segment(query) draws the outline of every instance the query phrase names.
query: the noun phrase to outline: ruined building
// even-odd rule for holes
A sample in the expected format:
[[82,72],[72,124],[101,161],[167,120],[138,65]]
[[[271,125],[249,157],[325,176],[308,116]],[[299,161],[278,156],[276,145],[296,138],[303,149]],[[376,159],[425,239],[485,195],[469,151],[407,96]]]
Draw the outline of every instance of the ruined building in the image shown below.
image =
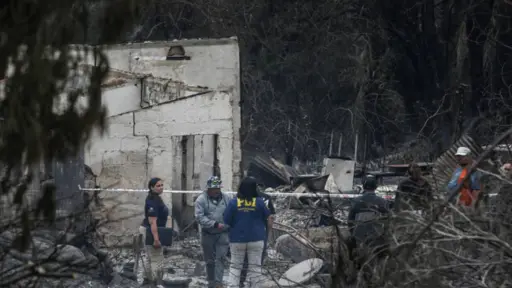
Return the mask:
[[[108,132],[104,135],[96,135],[85,148],[85,164],[91,166],[100,187],[146,189],[149,177],[159,177],[165,180],[165,189],[182,190],[202,190],[209,176],[215,174],[221,177],[226,190],[235,189],[239,183],[241,156],[240,133],[241,120],[240,111],[240,69],[238,44],[236,38],[208,40],[190,40],[113,45],[104,47],[112,70],[104,85],[103,101],[108,110]],[[113,208],[110,212],[112,219],[123,219],[107,228],[109,232],[120,236],[137,231],[143,214],[143,204],[146,192],[102,192],[103,202]],[[175,225],[183,228],[193,221],[193,195],[175,194],[166,194],[163,200],[172,205]],[[85,67],[93,64],[92,59]]]

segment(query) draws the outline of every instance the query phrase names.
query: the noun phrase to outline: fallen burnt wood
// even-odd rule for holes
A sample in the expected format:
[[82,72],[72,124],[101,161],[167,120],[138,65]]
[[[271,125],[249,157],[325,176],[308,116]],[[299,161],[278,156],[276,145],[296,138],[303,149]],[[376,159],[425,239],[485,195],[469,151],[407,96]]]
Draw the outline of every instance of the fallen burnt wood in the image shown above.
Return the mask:
[[[309,194],[319,192],[317,193],[330,194],[335,195],[341,192],[338,188],[331,173],[329,174],[320,176],[312,177],[309,174],[307,177],[303,177],[299,176],[291,180],[301,184],[295,187],[294,194]],[[289,207],[291,209],[300,209],[307,205],[314,207],[322,206],[328,207],[328,201],[324,201],[321,197],[317,196],[307,196],[298,195],[294,198],[290,198]]]
[[270,157],[256,156],[249,165],[248,175],[254,177],[267,187],[275,188],[282,185],[290,185],[290,178],[298,176],[299,173],[291,167],[283,164],[276,160]]
[[326,182],[329,175],[320,175],[308,174],[306,175],[299,175],[291,177],[291,184],[292,188],[295,188],[305,183],[308,188],[313,191],[323,191]]

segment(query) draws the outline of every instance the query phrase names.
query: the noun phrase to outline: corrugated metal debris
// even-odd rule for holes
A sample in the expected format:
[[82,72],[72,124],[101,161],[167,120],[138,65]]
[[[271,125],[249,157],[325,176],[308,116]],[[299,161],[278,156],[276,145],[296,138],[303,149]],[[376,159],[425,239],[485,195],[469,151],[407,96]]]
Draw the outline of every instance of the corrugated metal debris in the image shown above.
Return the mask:
[[271,157],[267,157],[259,155],[252,160],[249,166],[248,174],[255,177],[263,184],[267,187],[271,187],[275,188],[281,185],[289,185],[291,182],[291,178],[299,175],[298,171],[291,167],[283,164]]

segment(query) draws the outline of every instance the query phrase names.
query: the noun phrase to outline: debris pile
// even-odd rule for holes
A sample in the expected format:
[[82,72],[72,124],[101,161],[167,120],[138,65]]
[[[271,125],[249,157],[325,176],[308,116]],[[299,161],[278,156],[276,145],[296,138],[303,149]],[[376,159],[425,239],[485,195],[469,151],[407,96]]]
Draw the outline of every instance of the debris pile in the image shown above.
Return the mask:
[[[45,229],[39,229],[32,232],[32,239],[30,247],[23,252],[15,248],[18,235],[17,231],[6,230],[0,236],[0,246],[3,257],[0,272],[1,278],[0,287],[10,287],[11,283],[16,283],[23,286],[28,284],[33,278],[29,276],[34,274],[30,266],[34,265],[39,274],[62,275],[55,280],[49,279],[44,281],[41,287],[57,287],[62,278],[66,284],[77,283],[77,280],[101,282],[103,275],[103,271],[98,270],[99,264],[106,255],[95,255],[86,249],[79,249],[75,243],[78,240],[74,234]],[[75,279],[71,277],[73,271]],[[64,287],[70,287],[65,284]]]
[[[18,215],[13,215],[12,220],[5,220],[4,227],[0,234],[0,256],[2,264],[0,268],[0,287],[23,286],[31,286],[35,278],[39,278],[37,287],[101,287],[103,283],[108,283],[112,281],[112,267],[107,250],[99,248],[98,238],[93,237],[96,223],[91,208],[95,202],[93,195],[85,194],[83,201],[84,207],[78,211],[70,211],[63,209],[56,209],[56,222],[52,224],[40,222],[35,219],[34,227],[30,232],[30,243],[28,248],[19,245],[23,240],[20,222],[15,219],[23,219]],[[95,176],[88,166],[84,166],[85,183],[86,187],[95,187]],[[40,185],[51,185],[55,179],[49,178],[44,178]],[[128,284],[121,287],[130,287]]]
[[263,180],[262,184],[267,187],[275,188],[282,185],[286,185],[290,184],[290,178],[296,176],[300,174],[297,170],[289,166],[283,164],[273,158],[261,155],[257,155],[259,156],[254,157],[249,166],[248,170],[248,174],[258,179]]
[[[290,193],[290,197],[278,197],[273,200],[277,211],[276,222],[300,229],[336,224],[344,223],[353,198],[359,195],[359,190],[342,191],[340,191],[332,173],[327,175],[298,175],[290,178],[289,184],[276,187],[277,188],[266,188],[265,193],[271,194],[276,192],[285,193]],[[333,197],[317,196],[314,194],[329,194]]]
[[[320,193],[339,194],[358,193],[358,191],[346,191],[347,183],[353,181],[353,164],[342,165],[337,161],[331,161],[331,167],[319,175],[303,174],[289,166],[280,163],[272,158],[256,157],[250,167],[250,171],[267,188],[266,192],[274,192],[291,193],[289,197],[274,198],[274,203],[277,213],[273,238],[269,242],[268,255],[265,265],[265,274],[269,280],[260,287],[278,287],[276,281],[283,283],[287,280],[280,279],[286,271],[298,263],[313,258],[321,259],[314,263],[321,263],[310,276],[301,279],[305,287],[329,287],[316,275],[326,272],[337,256],[338,231],[335,227],[343,228],[351,198],[331,197],[318,197],[310,194]],[[34,233],[34,245],[29,254],[8,258],[9,270],[18,264],[21,269],[25,269],[27,259],[37,259],[36,255],[47,255],[50,248],[59,248],[55,260],[43,267],[49,271],[60,271],[57,265],[63,265],[69,269],[70,263],[76,266],[74,279],[48,281],[47,287],[57,287],[60,282],[65,287],[140,287],[143,280],[143,260],[136,266],[134,249],[112,249],[90,239],[76,243],[72,240],[74,235],[55,230],[41,231]],[[205,270],[199,239],[195,235],[174,242],[172,247],[166,249],[165,274],[166,287],[206,287]],[[86,202],[94,209],[91,213],[91,227],[101,218],[102,204],[95,193],[86,194]],[[3,246],[11,245],[14,235],[10,232],[0,235]],[[91,176],[85,186],[96,187],[94,176],[86,171],[86,175]],[[346,167],[341,172],[335,167]],[[56,239],[66,238],[63,243]],[[226,280],[229,271],[226,270]],[[281,287],[291,287],[286,284]],[[142,258],[146,257],[142,251]]]
[[[296,270],[309,277],[303,277],[300,282],[306,287],[330,287],[325,281],[325,276],[338,260],[340,239],[347,237],[346,220],[352,199],[358,196],[360,190],[352,189],[355,165],[353,161],[342,159],[329,159],[323,162],[327,167],[319,174],[303,174],[295,169],[269,157],[256,156],[250,165],[248,174],[258,179],[267,192],[290,193],[289,197],[278,197],[273,199],[276,210],[274,229],[269,243],[268,254],[264,267],[265,274],[268,280],[259,287],[278,287],[277,282],[282,283],[281,287],[292,287],[285,279],[281,279],[290,268],[289,274],[295,276]],[[204,262],[202,260],[200,241],[197,237],[192,236],[174,242],[166,255],[164,280],[186,282],[186,287],[206,287]],[[142,283],[142,260],[136,272],[135,257],[133,251],[119,250],[111,253],[116,273],[114,279]],[[309,275],[300,262],[308,261],[313,258],[316,266]],[[336,197],[326,197],[314,196],[318,193],[336,195]],[[227,280],[229,271],[225,271]]]

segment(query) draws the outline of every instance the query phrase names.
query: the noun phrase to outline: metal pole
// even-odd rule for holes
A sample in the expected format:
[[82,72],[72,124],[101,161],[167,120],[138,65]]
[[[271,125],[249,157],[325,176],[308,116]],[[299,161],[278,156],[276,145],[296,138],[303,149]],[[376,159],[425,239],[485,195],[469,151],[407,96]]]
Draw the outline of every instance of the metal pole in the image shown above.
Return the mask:
[[343,138],[342,134],[340,134],[338,146],[338,151],[337,156],[339,157],[341,156],[342,140],[342,136]]
[[331,157],[332,156],[333,140],[333,130],[331,130],[329,150],[329,154],[328,157]]
[[354,158],[353,160],[357,162],[358,147],[359,137],[359,133],[360,132],[356,131],[355,139],[355,143]]

